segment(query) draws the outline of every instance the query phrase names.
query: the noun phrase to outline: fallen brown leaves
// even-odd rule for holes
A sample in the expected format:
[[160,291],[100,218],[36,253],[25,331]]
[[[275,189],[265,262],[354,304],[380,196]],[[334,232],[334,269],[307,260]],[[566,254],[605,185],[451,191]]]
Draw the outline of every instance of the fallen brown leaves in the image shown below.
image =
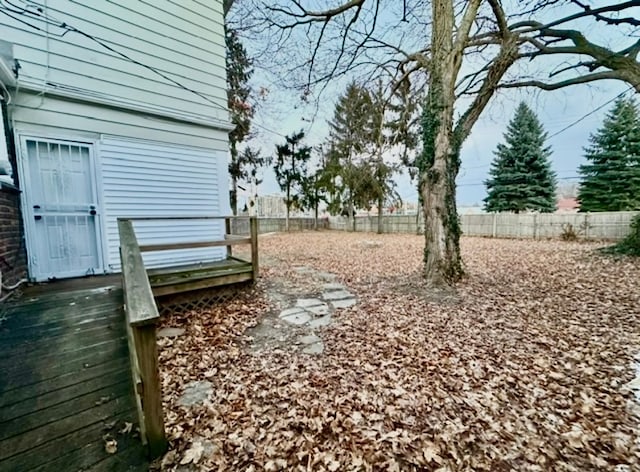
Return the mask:
[[[171,448],[161,466],[167,470],[316,470],[320,471],[381,470],[567,470],[639,470],[638,419],[633,410],[633,395],[623,387],[633,378],[633,356],[640,351],[640,264],[631,260],[607,259],[592,253],[594,246],[567,243],[477,239],[463,239],[463,252],[468,276],[458,287],[457,296],[430,297],[419,286],[423,238],[409,235],[367,235],[323,232],[272,236],[261,240],[263,279],[255,291],[223,307],[165,320],[165,325],[186,327],[186,335],[161,340],[162,378]],[[358,305],[334,315],[334,323],[318,332],[326,346],[322,356],[310,356],[282,349],[252,355],[244,332],[270,309],[261,290],[275,278],[300,279],[299,264],[334,273],[359,297]],[[213,384],[213,394],[208,404],[187,408],[176,403],[186,382],[205,379]]]

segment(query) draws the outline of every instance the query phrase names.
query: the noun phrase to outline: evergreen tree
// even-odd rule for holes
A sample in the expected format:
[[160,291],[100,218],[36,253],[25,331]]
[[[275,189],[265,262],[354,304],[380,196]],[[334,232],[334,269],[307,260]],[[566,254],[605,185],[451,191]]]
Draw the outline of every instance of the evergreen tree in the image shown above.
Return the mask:
[[[255,153],[250,151],[241,156],[237,146],[246,139],[250,132],[251,120],[254,114],[254,110],[249,101],[251,89],[248,83],[253,73],[252,62],[240,40],[236,31],[227,27],[225,36],[226,48],[227,96],[227,102],[231,121],[234,126],[233,130],[229,133],[229,140],[231,159],[229,166],[229,172],[232,182],[232,187],[230,193],[230,202],[233,214],[237,214],[237,195],[238,181],[246,178],[248,171],[244,168],[247,166],[256,168],[266,163]],[[255,156],[258,160],[250,160]]]
[[307,164],[311,156],[311,148],[302,144],[304,137],[304,132],[302,131],[286,137],[286,143],[282,145],[277,145],[276,148],[277,153],[274,168],[276,179],[281,189],[285,194],[286,216],[286,230],[289,231],[289,217],[291,208],[300,204],[300,200],[303,190],[303,186],[307,178]]
[[619,211],[640,209],[640,114],[636,105],[632,99],[619,98],[616,102],[596,134],[590,136],[591,145],[584,150],[588,163],[580,166],[579,171],[581,179],[578,195],[581,211]]
[[523,102],[518,107],[514,117],[508,125],[504,144],[499,144],[495,153],[496,157],[489,172],[490,177],[485,183],[488,193],[484,200],[486,212],[513,212],[517,213],[528,211],[553,212],[556,208],[556,175],[551,169],[549,158],[551,154],[550,148],[544,144],[547,136],[535,113]]
[[[378,227],[377,231],[380,235],[383,231],[383,208],[386,203],[395,204],[399,202],[400,198],[396,189],[397,185],[393,178],[399,167],[384,161],[384,155],[392,146],[400,141],[401,137],[409,137],[401,123],[404,119],[403,112],[390,106],[391,100],[386,97],[383,85],[380,80],[371,95],[371,107],[370,116],[372,117],[370,138],[371,144],[371,154],[369,161],[372,177],[368,193],[377,206],[378,214]],[[405,148],[410,146],[410,143],[405,143]]]
[[333,119],[329,122],[330,134],[330,141],[329,145],[332,155],[332,167],[337,173],[335,177],[336,186],[335,190],[353,224],[355,231],[355,212],[358,200],[362,200],[360,193],[364,177],[362,173],[364,169],[360,164],[366,154],[367,148],[371,141],[372,124],[371,115],[371,96],[367,90],[354,82],[352,82],[338,101],[335,108]]
[[369,209],[376,203],[379,210],[379,230],[381,226],[382,207],[389,202],[397,202],[398,198],[393,177],[399,166],[386,163],[383,156],[394,148],[401,149],[405,154],[407,149],[415,147],[415,136],[409,128],[412,127],[411,118],[415,113],[415,106],[407,103],[409,94],[408,83],[395,89],[394,96],[389,98],[385,95],[385,89],[382,82],[378,82],[372,91],[356,83],[351,83],[336,104],[333,119],[329,122],[330,136],[325,164],[326,172],[335,172],[333,186],[329,186],[330,192],[329,211],[349,215],[355,231],[355,208]]

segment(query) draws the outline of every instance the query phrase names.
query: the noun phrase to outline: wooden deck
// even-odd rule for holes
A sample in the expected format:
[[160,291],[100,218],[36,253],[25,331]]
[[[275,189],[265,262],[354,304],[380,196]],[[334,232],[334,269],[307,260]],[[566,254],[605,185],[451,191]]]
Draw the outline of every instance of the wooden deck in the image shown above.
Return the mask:
[[[131,219],[118,219],[122,268],[122,276],[96,277],[56,282],[27,289],[22,297],[0,307],[0,471],[135,471],[148,469],[147,453],[152,459],[163,455],[167,448],[157,350],[156,327],[159,317],[155,296],[194,292],[200,289],[257,280],[259,270],[257,220],[249,218],[249,237],[230,234],[231,222],[235,217],[167,217],[168,220],[224,219],[226,230],[224,239],[139,246]],[[228,259],[216,262],[146,271],[141,252],[226,246]],[[231,245],[250,244],[251,262],[232,257]]]
[[[0,321],[0,471],[124,471],[147,470],[148,466],[141,441],[135,433],[137,420],[123,310],[123,296],[118,276],[115,285],[104,286],[114,278],[94,279],[95,288],[77,288],[77,283],[62,282],[27,290],[22,297],[9,304],[5,320]],[[105,439],[117,440],[117,452],[111,454],[105,451]],[[129,424],[133,425],[131,432],[125,432]]]
[[171,294],[233,284],[253,280],[253,263],[232,257],[221,261],[211,262],[204,264],[188,265],[157,269],[148,269],[147,274],[155,297]]

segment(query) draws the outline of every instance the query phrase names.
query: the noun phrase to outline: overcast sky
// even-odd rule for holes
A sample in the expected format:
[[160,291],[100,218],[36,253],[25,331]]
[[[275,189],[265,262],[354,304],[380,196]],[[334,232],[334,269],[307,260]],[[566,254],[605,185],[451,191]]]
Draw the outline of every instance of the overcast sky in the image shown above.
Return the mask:
[[[577,168],[584,161],[583,148],[588,142],[588,138],[601,124],[615,97],[629,88],[627,84],[615,81],[603,81],[592,84],[576,86],[552,92],[543,92],[533,89],[512,89],[500,91],[483,113],[463,147],[462,154],[462,165],[458,179],[458,206],[481,204],[486,194],[484,185],[496,145],[503,140],[503,134],[519,102],[524,101],[537,113],[549,137],[548,143],[552,149],[551,159],[560,184],[568,182],[576,182]],[[266,87],[269,93],[260,105],[255,120],[255,135],[250,145],[260,148],[265,155],[274,155],[276,143],[284,141],[282,136],[303,129],[307,132],[307,144],[316,145],[324,141],[328,133],[327,121],[332,116],[336,99],[344,89],[349,77],[336,81],[324,92],[318,104],[303,105],[295,92],[275,86],[264,71],[257,69],[252,82],[257,87]],[[611,34],[611,28],[594,27],[589,23],[576,26],[589,27],[591,39],[612,47],[619,47],[629,40],[621,34],[617,36]],[[418,201],[415,187],[406,174],[397,176],[398,189],[403,200],[410,202]],[[280,193],[272,169],[266,169],[263,173],[264,181],[257,191],[262,195]],[[256,50],[251,44],[246,44],[250,53]],[[541,62],[538,66],[544,69],[545,64]]]

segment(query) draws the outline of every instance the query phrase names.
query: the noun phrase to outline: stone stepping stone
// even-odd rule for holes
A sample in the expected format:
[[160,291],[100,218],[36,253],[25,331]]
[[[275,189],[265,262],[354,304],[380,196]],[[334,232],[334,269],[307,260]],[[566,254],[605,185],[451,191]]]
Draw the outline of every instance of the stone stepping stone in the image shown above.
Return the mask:
[[291,314],[287,316],[281,317],[282,320],[295,325],[302,325],[308,323],[312,319],[310,314],[303,311],[302,312]]
[[303,299],[298,299],[296,303],[296,307],[306,308],[311,307],[322,305],[326,305],[323,301],[317,298],[307,298]]
[[317,342],[312,344],[302,350],[303,353],[308,354],[318,355],[323,353],[324,349],[324,344],[321,342]]
[[325,303],[321,305],[308,307],[307,306],[306,311],[311,313],[315,315],[316,317],[321,316],[327,315],[330,311],[330,307]]
[[346,290],[338,290],[334,291],[329,291],[325,292],[320,296],[325,300],[331,301],[336,300],[340,300],[349,298],[353,298],[353,294]]
[[187,384],[182,395],[178,400],[179,405],[188,407],[200,404],[204,404],[210,397],[213,393],[213,386],[211,382],[205,381],[192,381]]
[[294,308],[289,308],[284,310],[280,312],[279,316],[282,320],[283,319],[292,315],[300,314],[304,314],[305,310],[303,308],[297,307],[292,307]]
[[300,342],[303,344],[308,345],[320,342],[322,342],[321,338],[313,334],[309,335],[307,335],[300,338]]
[[182,335],[185,333],[185,329],[181,328],[171,327],[166,327],[159,330],[158,329],[157,336],[160,337],[177,337]]
[[331,303],[335,309],[341,309],[348,308],[355,305],[356,303],[356,299],[354,298],[346,298],[348,299],[335,300],[331,302]]
[[346,290],[346,288],[343,284],[339,283],[328,283],[323,286],[323,290],[326,291]]
[[310,320],[309,326],[313,329],[322,327],[327,326],[331,323],[332,319],[331,315],[329,314],[315,319],[311,321]]

